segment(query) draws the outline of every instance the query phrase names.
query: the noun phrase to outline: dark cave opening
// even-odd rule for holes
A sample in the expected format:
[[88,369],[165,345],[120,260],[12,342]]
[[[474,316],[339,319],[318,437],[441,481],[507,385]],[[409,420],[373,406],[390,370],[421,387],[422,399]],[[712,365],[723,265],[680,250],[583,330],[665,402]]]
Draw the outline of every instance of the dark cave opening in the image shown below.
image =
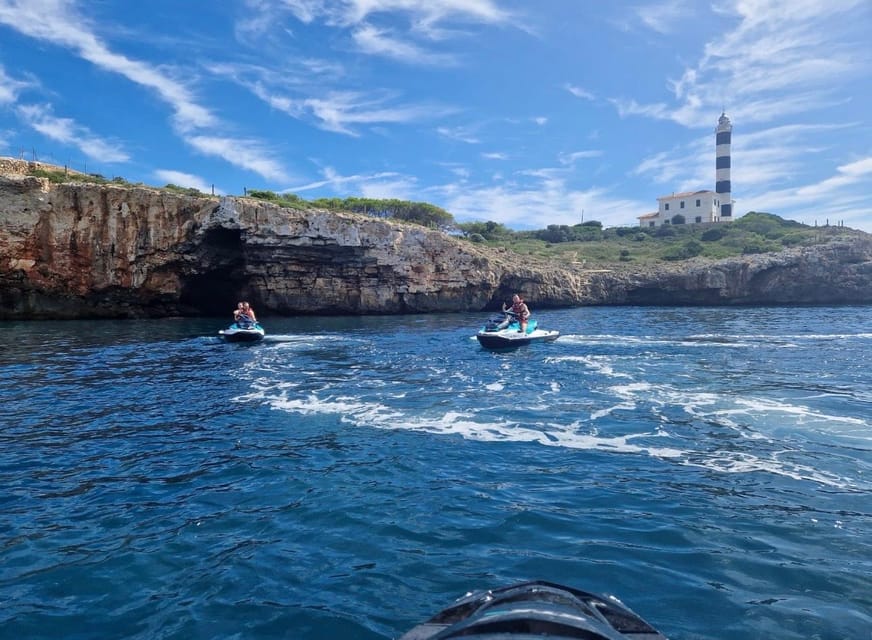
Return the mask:
[[236,304],[243,296],[248,284],[245,267],[245,255],[241,229],[216,228],[208,230],[194,255],[201,265],[194,273],[186,278],[180,296],[180,305],[199,315],[230,315]]

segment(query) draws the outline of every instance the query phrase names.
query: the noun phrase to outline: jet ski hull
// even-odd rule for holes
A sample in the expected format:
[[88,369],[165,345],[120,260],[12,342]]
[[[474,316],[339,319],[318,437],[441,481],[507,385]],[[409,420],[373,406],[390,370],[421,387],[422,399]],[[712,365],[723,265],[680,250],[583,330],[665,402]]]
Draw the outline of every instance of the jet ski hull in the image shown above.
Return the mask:
[[506,349],[511,349],[527,345],[533,342],[550,342],[555,340],[560,336],[559,331],[539,329],[537,319],[530,319],[526,327],[526,331],[522,333],[518,320],[511,314],[507,313],[503,315],[498,315],[490,319],[486,324],[475,336],[482,347],[493,350]]
[[591,640],[668,640],[664,636],[614,596],[597,594],[545,581],[532,581],[496,589],[469,593],[425,622],[415,627],[402,636],[399,640],[434,640],[444,638],[470,637],[505,640],[512,638],[554,637],[567,638],[587,638]]
[[495,332],[482,330],[475,335],[482,347],[489,349],[503,349],[514,348],[527,345],[533,342],[550,342],[556,340],[560,335],[559,331],[553,330],[548,331],[539,329],[522,333],[517,330],[507,329]]
[[265,330],[257,323],[250,325],[245,325],[241,326],[234,323],[227,329],[219,330],[219,335],[224,338],[227,342],[255,342],[263,339],[265,335]]

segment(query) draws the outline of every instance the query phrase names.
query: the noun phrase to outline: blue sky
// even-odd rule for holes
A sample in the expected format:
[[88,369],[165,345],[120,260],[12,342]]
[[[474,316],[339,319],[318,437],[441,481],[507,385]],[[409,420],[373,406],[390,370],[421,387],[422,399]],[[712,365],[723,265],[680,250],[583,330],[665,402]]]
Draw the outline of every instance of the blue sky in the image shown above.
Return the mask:
[[838,223],[872,232],[872,3],[868,0],[607,0],[107,0],[0,0],[0,155],[36,159],[159,186],[169,183],[238,195],[246,188],[298,193],[303,198],[362,196],[426,201],[447,209],[458,221],[493,220],[520,229],[598,220],[607,226],[639,224],[636,217],[657,209],[656,198],[674,192],[715,188],[715,126],[723,108],[733,122],[732,179],[736,213],[765,211],[810,224]]

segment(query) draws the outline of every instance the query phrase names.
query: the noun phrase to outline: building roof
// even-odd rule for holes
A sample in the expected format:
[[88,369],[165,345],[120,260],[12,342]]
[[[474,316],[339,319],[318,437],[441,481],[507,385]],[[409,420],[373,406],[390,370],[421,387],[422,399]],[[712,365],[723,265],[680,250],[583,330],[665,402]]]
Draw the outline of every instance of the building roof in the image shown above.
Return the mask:
[[685,197],[689,197],[695,195],[715,193],[710,190],[698,190],[700,191],[686,192],[674,193],[670,195],[666,196],[662,196],[657,198],[658,201],[663,200],[677,198]]
[[641,220],[646,219],[655,218],[659,216],[659,212],[654,212],[652,213],[645,214],[637,218]]

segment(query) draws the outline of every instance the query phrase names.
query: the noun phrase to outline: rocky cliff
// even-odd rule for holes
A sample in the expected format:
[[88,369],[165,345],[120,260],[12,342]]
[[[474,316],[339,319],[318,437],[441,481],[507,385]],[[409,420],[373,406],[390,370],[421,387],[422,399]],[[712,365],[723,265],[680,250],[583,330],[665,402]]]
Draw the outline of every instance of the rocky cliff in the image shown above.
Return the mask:
[[225,315],[239,299],[249,299],[262,314],[376,314],[495,309],[515,291],[521,291],[537,308],[599,304],[736,304],[872,302],[872,242],[867,239],[716,262],[691,261],[632,270],[586,272],[578,265],[555,265],[520,260],[507,252],[490,250],[418,226],[329,211],[284,209],[255,199],[180,196],[145,187],[75,183],[55,185],[44,179],[7,172],[0,176],[0,319]]

